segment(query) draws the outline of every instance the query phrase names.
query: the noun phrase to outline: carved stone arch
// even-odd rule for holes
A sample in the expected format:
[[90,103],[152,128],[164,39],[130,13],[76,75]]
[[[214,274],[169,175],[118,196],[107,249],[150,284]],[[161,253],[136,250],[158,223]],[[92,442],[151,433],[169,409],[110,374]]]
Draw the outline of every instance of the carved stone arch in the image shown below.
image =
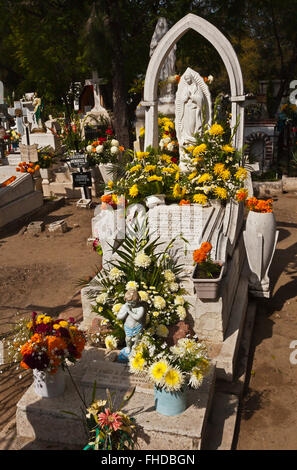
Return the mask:
[[237,117],[240,119],[238,128],[234,137],[234,144],[238,149],[242,147],[243,143],[244,119],[244,105],[245,97],[243,87],[243,81],[241,69],[237,56],[231,44],[225,36],[214,26],[206,20],[191,13],[190,13],[176,23],[163,37],[156,48],[150,60],[147,70],[144,89],[144,100],[141,104],[145,107],[145,149],[150,145],[154,147],[158,147],[158,80],[161,68],[166,58],[170,51],[182,36],[188,31],[192,29],[204,37],[215,47],[223,61],[228,73],[231,92],[232,112],[231,127],[235,126]]

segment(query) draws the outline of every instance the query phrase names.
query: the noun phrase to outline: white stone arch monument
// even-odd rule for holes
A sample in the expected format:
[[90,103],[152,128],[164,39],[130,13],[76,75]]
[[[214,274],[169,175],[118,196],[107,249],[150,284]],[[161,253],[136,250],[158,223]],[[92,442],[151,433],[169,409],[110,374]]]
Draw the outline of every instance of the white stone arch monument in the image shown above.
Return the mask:
[[245,96],[243,88],[243,81],[241,69],[237,56],[231,44],[225,36],[214,26],[206,20],[191,13],[190,13],[177,22],[163,37],[156,48],[150,60],[147,70],[144,89],[144,100],[141,104],[145,107],[145,149],[149,146],[158,147],[158,80],[162,66],[168,54],[181,37],[188,31],[192,29],[204,37],[215,47],[223,61],[228,73],[231,91],[231,95],[230,99],[232,104],[231,113],[232,111],[231,128],[235,126],[237,117],[240,119],[233,143],[239,150],[243,145],[244,117],[244,106]]

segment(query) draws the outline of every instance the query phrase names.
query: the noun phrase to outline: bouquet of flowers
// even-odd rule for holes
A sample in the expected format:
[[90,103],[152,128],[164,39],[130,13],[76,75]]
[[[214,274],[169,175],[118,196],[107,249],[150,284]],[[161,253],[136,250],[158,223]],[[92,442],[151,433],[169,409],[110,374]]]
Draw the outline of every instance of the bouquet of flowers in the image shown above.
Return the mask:
[[95,164],[106,163],[117,163],[120,153],[124,151],[124,147],[120,146],[119,141],[114,138],[113,131],[109,128],[107,128],[105,137],[101,137],[89,144],[86,148],[89,158],[89,160]]
[[38,163],[40,167],[40,168],[45,169],[50,168],[54,161],[54,155],[52,150],[51,152],[50,146],[48,146],[41,149],[38,149]]
[[193,254],[193,258],[194,262],[198,264],[197,274],[198,278],[202,279],[209,278],[214,278],[218,277],[222,267],[220,264],[216,263],[211,259],[210,254],[212,247],[211,243],[207,242],[203,242],[199,249],[194,250]]
[[173,162],[177,162],[179,154],[179,146],[176,138],[175,125],[173,121],[167,117],[159,115],[158,121],[159,133],[159,147],[161,151],[173,157]]
[[251,198],[248,198],[246,202],[246,207],[247,205],[248,210],[255,212],[262,213],[269,213],[273,212],[273,210],[272,206],[273,200],[271,199],[266,200],[258,199],[255,197]]
[[[11,349],[17,349],[19,354],[20,364],[24,369],[35,369],[52,373],[56,372],[59,366],[63,367],[66,363],[66,359],[73,363],[80,358],[85,345],[86,340],[84,335],[75,324],[75,320],[71,318],[67,321],[60,319],[54,319],[48,315],[43,314],[39,315],[33,311],[31,321],[20,331],[17,334],[11,345]],[[27,338],[23,344],[20,344],[20,338]]]
[[170,199],[174,199],[177,193],[173,191],[176,184],[180,177],[180,170],[178,166],[168,154],[161,154],[152,148],[148,148],[146,152],[136,152],[134,155],[131,151],[132,161],[128,162],[125,168],[124,176],[119,179],[114,186],[115,193],[124,194],[129,203],[142,201],[146,196],[157,194],[164,194]]
[[120,410],[127,404],[134,394],[135,388],[131,391],[126,393],[121,404],[118,409],[114,409],[114,405],[112,399],[112,395],[108,389],[106,390],[107,400],[94,400],[91,405],[87,410],[86,418],[90,429],[90,441],[84,450],[133,450],[135,446],[136,432],[135,419]]
[[17,172],[25,173],[29,173],[33,175],[34,173],[40,169],[40,165],[32,162],[26,163],[28,162],[23,162],[19,163],[17,168],[16,169]]
[[17,132],[14,130],[10,130],[9,133],[9,137],[10,143],[15,145],[18,144],[21,137],[21,134]]
[[70,123],[66,122],[64,118],[59,118],[57,120],[61,127],[61,130],[58,132],[51,128],[52,133],[57,136],[61,143],[64,147],[67,153],[73,151],[77,152],[85,149],[86,143],[83,135],[81,121],[79,112],[72,112],[71,119]]
[[200,204],[204,206],[208,204],[208,199],[217,199],[225,201],[231,198],[235,198],[240,201],[247,197],[247,192],[244,186],[244,182],[247,177],[247,170],[241,165],[242,155],[231,144],[232,136],[226,142],[224,138],[225,130],[223,126],[215,122],[208,131],[206,128],[203,133],[196,135],[196,144],[189,146],[185,149],[185,155],[187,162],[188,171],[183,177],[181,181],[181,186],[192,202]]
[[132,353],[129,357],[130,372],[146,376],[159,389],[163,388],[169,392],[180,391],[187,385],[193,388],[198,388],[202,381],[203,377],[209,370],[209,361],[206,348],[204,344],[198,341],[197,337],[186,337],[178,339],[177,343],[171,346],[166,341],[150,331],[146,331],[137,345],[132,349]]
[[135,239],[127,235],[117,250],[117,260],[111,263],[113,267],[99,271],[92,285],[99,287],[99,293],[94,294],[90,293],[90,298],[94,300],[93,311],[105,319],[104,324],[109,327],[108,336],[104,337],[106,348],[115,350],[125,337],[124,327],[122,321],[118,320],[117,315],[125,302],[124,298],[127,291],[132,289],[137,290],[142,304],[146,306],[146,328],[155,330],[160,338],[168,334],[168,326],[186,319],[188,304],[184,297],[185,291],[181,286],[181,268],[170,254],[170,249],[174,240],[161,252],[157,252],[158,239],[153,241],[149,240],[147,228],[143,234],[139,231]]

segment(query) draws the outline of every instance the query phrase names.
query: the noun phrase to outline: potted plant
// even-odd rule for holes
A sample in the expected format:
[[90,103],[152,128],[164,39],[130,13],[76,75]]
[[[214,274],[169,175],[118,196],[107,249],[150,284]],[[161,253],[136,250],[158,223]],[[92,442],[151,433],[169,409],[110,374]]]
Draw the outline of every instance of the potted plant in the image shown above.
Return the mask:
[[200,248],[194,251],[193,258],[196,265],[192,276],[192,280],[194,284],[194,288],[197,295],[200,299],[207,299],[212,300],[218,297],[220,285],[223,275],[223,271],[224,263],[218,260],[214,262],[211,258],[210,254],[212,247],[211,243],[207,242],[203,242]]
[[80,358],[85,345],[86,340],[84,335],[75,324],[75,320],[71,318],[67,321],[60,319],[54,319],[48,315],[42,314],[38,315],[33,311],[31,321],[23,325],[17,333],[11,344],[11,351],[18,350],[14,354],[14,362],[20,362],[20,366],[25,369],[33,369],[34,385],[35,392],[40,396],[49,398],[58,396],[64,393],[65,385],[65,378],[63,370],[67,366],[66,361],[75,362]]

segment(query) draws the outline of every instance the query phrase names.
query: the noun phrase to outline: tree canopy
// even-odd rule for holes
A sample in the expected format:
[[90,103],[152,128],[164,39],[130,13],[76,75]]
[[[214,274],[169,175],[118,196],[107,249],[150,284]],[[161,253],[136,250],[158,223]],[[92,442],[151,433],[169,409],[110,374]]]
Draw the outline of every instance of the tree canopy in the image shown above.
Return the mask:
[[[141,96],[128,94],[135,77],[144,76],[149,60],[150,43],[158,17],[165,16],[171,26],[189,12],[202,16],[220,29],[228,38],[236,50],[242,67],[246,92],[257,92],[259,80],[281,79],[281,89],[273,104],[273,112],[277,109],[281,97],[297,74],[297,0],[264,0],[260,2],[253,0],[70,0],[0,0],[0,23],[2,33],[0,43],[0,79],[4,82],[6,94],[10,96],[15,92],[15,98],[20,98],[25,92],[37,91],[48,106],[63,109],[70,115],[73,99],[70,88],[75,82],[81,82],[90,77],[93,70],[97,71],[99,76],[105,80],[108,106],[112,109],[118,137],[127,144],[129,125],[133,119],[135,108]],[[204,75],[212,74],[215,78],[214,90],[228,93],[229,89],[227,75],[222,62],[211,44],[191,30],[178,42],[177,55],[177,72],[181,73],[190,65]]]

